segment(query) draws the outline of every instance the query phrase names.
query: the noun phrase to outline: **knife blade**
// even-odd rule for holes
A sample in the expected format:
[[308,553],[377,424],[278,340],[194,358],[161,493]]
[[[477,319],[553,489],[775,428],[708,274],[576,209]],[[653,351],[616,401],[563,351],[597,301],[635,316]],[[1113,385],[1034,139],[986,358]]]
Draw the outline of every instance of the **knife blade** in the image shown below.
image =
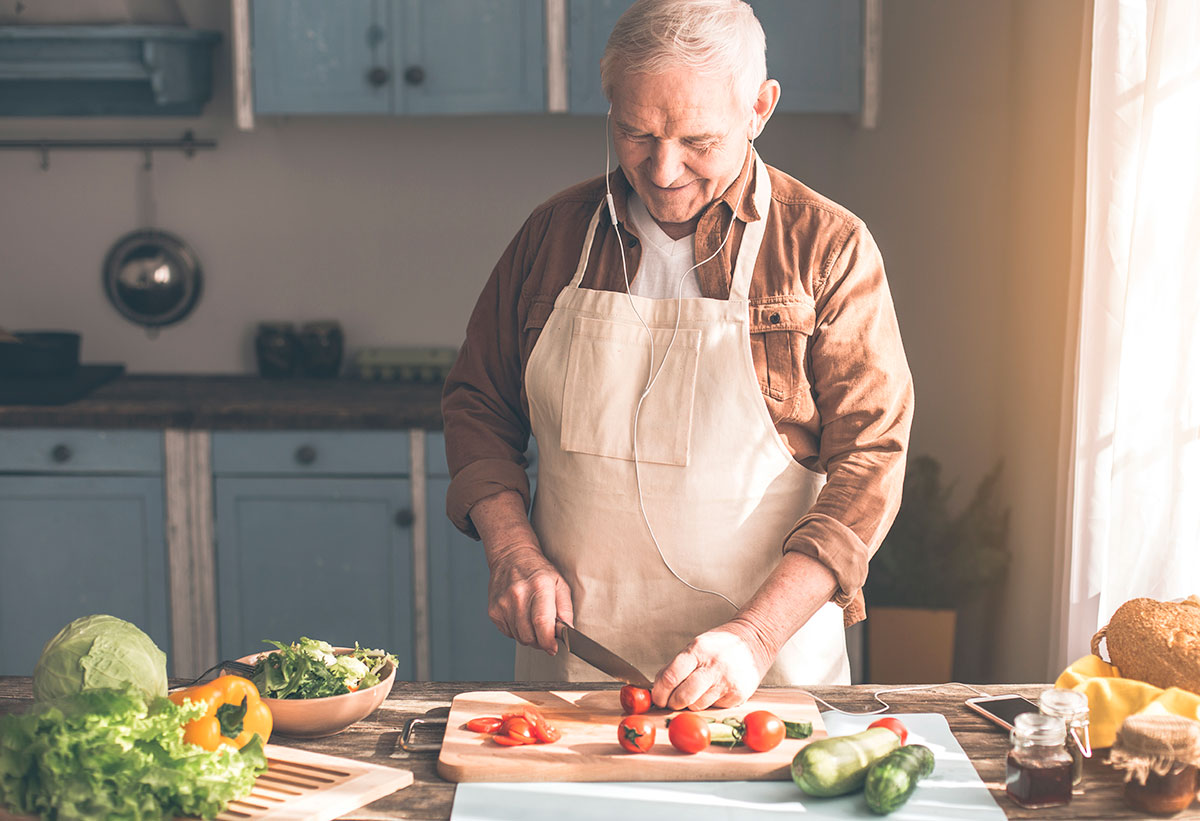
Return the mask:
[[632,664],[599,643],[562,621],[558,621],[556,627],[557,635],[569,652],[604,673],[620,681],[650,690],[653,684]]

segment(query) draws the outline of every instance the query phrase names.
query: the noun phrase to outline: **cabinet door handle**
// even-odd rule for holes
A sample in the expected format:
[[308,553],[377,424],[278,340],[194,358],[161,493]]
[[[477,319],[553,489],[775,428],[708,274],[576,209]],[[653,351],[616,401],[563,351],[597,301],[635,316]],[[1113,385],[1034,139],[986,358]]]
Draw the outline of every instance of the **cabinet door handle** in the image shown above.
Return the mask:
[[407,84],[415,86],[423,83],[426,77],[425,71],[422,67],[414,65],[407,68],[404,73],[404,79]]
[[296,449],[294,456],[295,460],[298,464],[305,465],[311,465],[316,461],[317,455],[316,449],[310,445],[303,445]]
[[68,445],[61,443],[54,446],[51,451],[51,459],[56,463],[62,464],[70,460],[73,454]]
[[385,68],[377,66],[370,69],[367,74],[367,79],[370,85],[377,88],[386,85],[390,79],[390,72]]
[[401,528],[408,528],[412,526],[415,518],[414,513],[411,509],[402,509],[397,511],[394,517],[395,524]]

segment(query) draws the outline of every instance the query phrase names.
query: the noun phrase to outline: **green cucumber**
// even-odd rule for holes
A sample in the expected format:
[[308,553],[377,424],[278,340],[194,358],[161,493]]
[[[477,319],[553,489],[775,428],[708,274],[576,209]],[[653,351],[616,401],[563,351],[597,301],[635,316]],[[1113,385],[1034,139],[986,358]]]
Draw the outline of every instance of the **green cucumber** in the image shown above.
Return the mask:
[[793,780],[808,795],[823,797],[842,795],[860,788],[865,781],[869,766],[901,746],[899,736],[890,729],[879,727],[867,729],[856,734],[822,739],[807,745],[796,754],[791,766]]
[[934,754],[927,746],[913,744],[901,747],[878,761],[869,768],[865,783],[865,797],[868,806],[874,813],[885,814],[895,811],[905,803],[915,790],[919,781],[934,771]]

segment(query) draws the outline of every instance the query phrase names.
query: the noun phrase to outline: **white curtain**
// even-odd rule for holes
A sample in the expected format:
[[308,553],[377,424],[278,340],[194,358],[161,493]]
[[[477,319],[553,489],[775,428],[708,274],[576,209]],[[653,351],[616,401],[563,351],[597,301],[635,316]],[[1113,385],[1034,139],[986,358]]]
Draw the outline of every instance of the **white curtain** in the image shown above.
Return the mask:
[[1200,592],[1200,3],[1195,0],[1095,0],[1093,7],[1082,266],[1080,283],[1067,506],[1068,557],[1059,662],[1087,654],[1090,637],[1126,599],[1142,596],[1171,600]]

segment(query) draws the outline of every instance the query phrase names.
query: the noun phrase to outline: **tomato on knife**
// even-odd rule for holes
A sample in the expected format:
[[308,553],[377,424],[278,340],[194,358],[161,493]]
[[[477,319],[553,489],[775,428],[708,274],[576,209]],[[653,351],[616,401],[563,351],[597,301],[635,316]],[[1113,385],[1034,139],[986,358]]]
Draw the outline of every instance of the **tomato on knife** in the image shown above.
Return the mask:
[[878,719],[869,725],[869,728],[883,727],[892,731],[899,736],[901,745],[906,744],[907,734],[907,730],[901,721],[894,717],[887,716]]
[[648,717],[640,715],[630,715],[624,717],[618,725],[618,740],[622,748],[631,753],[640,753],[649,751],[654,744],[656,732],[656,728],[652,720]]
[[651,694],[647,689],[627,684],[620,689],[619,699],[623,712],[627,715],[635,715],[644,713],[650,710],[652,706]]

